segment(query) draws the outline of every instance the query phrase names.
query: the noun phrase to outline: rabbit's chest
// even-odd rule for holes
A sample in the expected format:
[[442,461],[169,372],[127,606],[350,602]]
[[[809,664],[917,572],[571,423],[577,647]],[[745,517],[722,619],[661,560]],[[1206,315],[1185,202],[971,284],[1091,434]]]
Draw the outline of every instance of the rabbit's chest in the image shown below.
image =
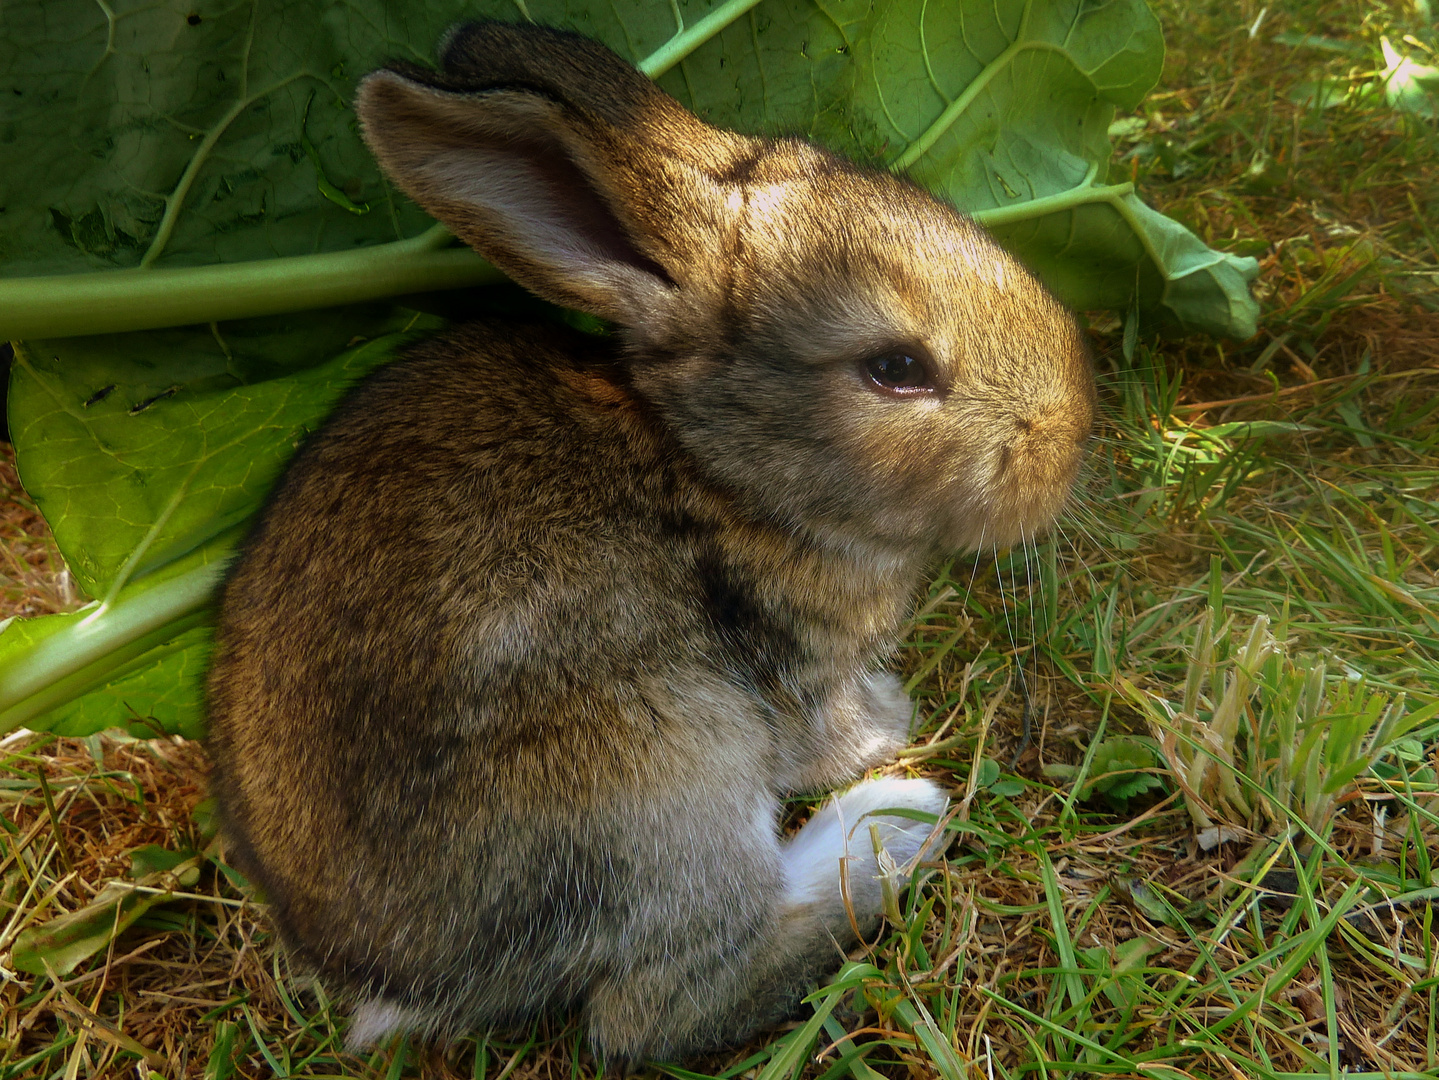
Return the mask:
[[709,633],[710,648],[720,666],[738,676],[779,715],[815,715],[838,688],[889,654],[903,613],[905,594],[899,582],[875,581],[809,551],[767,552],[761,544],[726,552],[716,546],[699,547],[693,561],[693,584],[699,615]]

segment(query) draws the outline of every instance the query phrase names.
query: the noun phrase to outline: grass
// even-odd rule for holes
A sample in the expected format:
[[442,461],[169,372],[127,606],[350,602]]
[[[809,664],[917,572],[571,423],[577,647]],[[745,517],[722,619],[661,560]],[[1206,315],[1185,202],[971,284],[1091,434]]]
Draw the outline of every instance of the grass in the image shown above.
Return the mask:
[[[1053,540],[1029,550],[957,560],[935,578],[899,659],[918,701],[915,744],[891,770],[935,776],[957,792],[947,857],[923,870],[891,925],[792,1027],[726,1058],[661,1071],[679,1079],[746,1074],[763,1080],[1103,1076],[1160,1078],[1439,1077],[1439,962],[1433,901],[1439,894],[1438,724],[1425,720],[1373,769],[1328,793],[1337,813],[1308,832],[1254,815],[1242,837],[1203,847],[1185,794],[1158,753],[1146,700],[1184,704],[1200,627],[1216,611],[1239,633],[1267,617],[1296,671],[1324,669],[1330,704],[1377,695],[1415,715],[1439,698],[1439,205],[1439,140],[1432,121],[1390,107],[1377,80],[1381,37],[1426,63],[1434,27],[1415,7],[1376,0],[1164,3],[1157,5],[1171,44],[1163,85],[1133,117],[1121,118],[1114,169],[1216,246],[1261,258],[1262,330],[1248,343],[1156,339],[1114,317],[1092,319],[1107,411],[1080,499]],[[0,1077],[349,1075],[571,1080],[597,1071],[574,1019],[445,1047],[397,1045],[363,1059],[342,1053],[343,1014],[276,950],[262,913],[229,878],[206,829],[203,753],[190,743],[13,736],[0,747]],[[58,610],[74,602],[37,519],[0,463],[7,613]],[[1260,729],[1263,695],[1241,709],[1231,783],[1244,793]],[[29,974],[15,965],[31,956],[74,960],[73,969]],[[1222,690],[1213,678],[1192,697],[1195,711],[1214,710]]]

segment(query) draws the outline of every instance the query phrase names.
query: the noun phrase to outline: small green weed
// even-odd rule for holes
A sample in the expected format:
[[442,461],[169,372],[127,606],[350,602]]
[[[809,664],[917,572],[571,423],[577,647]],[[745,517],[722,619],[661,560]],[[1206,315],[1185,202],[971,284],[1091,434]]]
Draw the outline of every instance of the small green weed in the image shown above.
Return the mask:
[[1302,830],[1301,850],[1328,837],[1337,808],[1359,795],[1357,782],[1408,735],[1439,715],[1439,702],[1406,714],[1404,695],[1369,691],[1362,679],[1328,678],[1326,663],[1316,654],[1290,658],[1282,628],[1277,638],[1266,615],[1257,616],[1247,632],[1237,634],[1218,608],[1208,608],[1195,630],[1181,699],[1176,704],[1121,677],[1120,689],[1144,715],[1177,782],[1206,849],[1222,841],[1251,831],[1280,836]]
[[[1115,812],[1122,814],[1128,812],[1130,799],[1162,789],[1165,783],[1158,775],[1160,763],[1151,741],[1129,736],[1113,736],[1098,742],[1089,761],[1087,774],[1078,792],[1082,801],[1101,795]],[[1081,767],[1057,762],[1044,766],[1044,776],[1073,782],[1082,773]]]

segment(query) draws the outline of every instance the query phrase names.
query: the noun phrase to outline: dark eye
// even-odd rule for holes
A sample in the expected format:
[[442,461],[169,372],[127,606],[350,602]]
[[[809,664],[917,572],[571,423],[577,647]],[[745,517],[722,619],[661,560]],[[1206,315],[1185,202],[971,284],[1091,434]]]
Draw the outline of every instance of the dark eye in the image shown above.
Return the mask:
[[864,362],[865,373],[877,387],[886,391],[903,394],[931,392],[935,389],[932,372],[926,360],[907,351],[895,350],[872,357]]

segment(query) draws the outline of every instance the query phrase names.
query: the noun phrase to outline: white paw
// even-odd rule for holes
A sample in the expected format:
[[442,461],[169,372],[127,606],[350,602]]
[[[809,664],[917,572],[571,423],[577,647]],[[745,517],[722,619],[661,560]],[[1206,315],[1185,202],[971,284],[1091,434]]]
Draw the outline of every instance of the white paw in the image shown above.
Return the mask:
[[[939,818],[948,806],[947,794],[931,781],[882,778],[860,784],[831,799],[789,842],[784,853],[788,901],[795,904],[832,900],[840,894],[840,873],[846,874],[849,894],[861,914],[878,913],[881,894],[879,880],[882,874],[901,884],[916,863],[932,854],[944,844],[943,833],[936,834],[933,823],[882,813],[888,809],[914,810]],[[882,867],[876,856],[870,825],[875,825],[891,865]]]

